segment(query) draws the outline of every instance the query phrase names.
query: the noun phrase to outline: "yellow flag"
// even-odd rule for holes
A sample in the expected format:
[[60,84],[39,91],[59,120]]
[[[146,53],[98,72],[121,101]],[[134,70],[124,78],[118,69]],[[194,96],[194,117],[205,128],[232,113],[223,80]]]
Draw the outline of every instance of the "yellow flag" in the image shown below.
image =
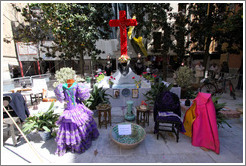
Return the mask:
[[[132,32],[135,26],[130,26],[128,32],[128,38],[131,39],[132,37]],[[135,17],[134,15],[132,19],[136,19],[136,15]]]
[[134,37],[133,39],[138,45],[145,56],[147,56],[147,50],[146,50],[142,41],[142,37],[140,36],[137,38]]

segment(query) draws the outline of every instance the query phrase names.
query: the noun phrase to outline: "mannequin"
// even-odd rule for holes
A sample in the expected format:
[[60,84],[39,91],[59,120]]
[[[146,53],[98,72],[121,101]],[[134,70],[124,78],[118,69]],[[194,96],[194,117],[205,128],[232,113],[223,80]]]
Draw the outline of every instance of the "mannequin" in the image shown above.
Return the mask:
[[76,81],[73,79],[69,79],[67,80],[68,88],[72,86],[72,84]]

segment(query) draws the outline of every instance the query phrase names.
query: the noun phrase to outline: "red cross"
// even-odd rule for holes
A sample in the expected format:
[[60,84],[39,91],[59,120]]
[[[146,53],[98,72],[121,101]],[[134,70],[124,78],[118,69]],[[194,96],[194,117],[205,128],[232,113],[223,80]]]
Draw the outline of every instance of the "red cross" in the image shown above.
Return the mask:
[[136,26],[137,24],[137,20],[135,19],[126,19],[126,12],[123,10],[119,12],[119,20],[111,20],[109,21],[109,25],[112,27],[118,27],[119,25],[120,29],[121,49],[121,55],[127,55],[127,33],[126,26]]

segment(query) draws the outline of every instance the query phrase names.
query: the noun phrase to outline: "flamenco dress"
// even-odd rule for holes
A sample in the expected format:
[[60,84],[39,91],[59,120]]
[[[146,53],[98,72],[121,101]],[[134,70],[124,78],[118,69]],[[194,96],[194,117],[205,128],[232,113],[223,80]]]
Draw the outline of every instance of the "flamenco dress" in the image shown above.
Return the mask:
[[99,134],[95,120],[93,118],[93,112],[86,107],[82,102],[90,97],[89,89],[82,83],[74,83],[69,88],[67,83],[63,84],[59,84],[54,91],[57,98],[60,102],[65,101],[67,105],[64,111],[56,123],[59,127],[56,138],[57,146],[56,154],[60,156],[64,155],[68,149],[72,152],[82,153],[89,149],[92,144],[92,141],[98,138]]

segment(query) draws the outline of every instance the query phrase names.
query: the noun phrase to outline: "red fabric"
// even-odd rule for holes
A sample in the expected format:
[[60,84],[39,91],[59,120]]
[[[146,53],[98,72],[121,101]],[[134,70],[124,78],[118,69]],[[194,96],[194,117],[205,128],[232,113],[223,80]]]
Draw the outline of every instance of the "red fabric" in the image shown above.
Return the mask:
[[211,94],[199,92],[196,98],[194,99],[196,103],[195,114],[196,114],[196,118],[193,123],[192,126],[192,144],[193,146],[204,147],[208,149],[210,149],[214,151],[218,154],[220,153],[220,144],[218,135],[218,131],[216,117],[216,113],[214,105],[211,96]]
[[21,76],[24,77],[23,70],[22,62],[20,60],[19,63],[21,72]]
[[[41,73],[40,72],[40,66],[39,61],[37,61],[38,69],[39,76]],[[42,76],[40,76],[40,77],[41,77]]]
[[126,26],[136,26],[137,24],[137,23],[136,19],[126,19],[126,12],[122,10],[122,11],[119,12],[119,20],[111,20],[109,21],[109,25],[112,27],[118,27],[119,25],[120,29],[120,33],[121,45],[121,55],[127,55],[127,33]]

